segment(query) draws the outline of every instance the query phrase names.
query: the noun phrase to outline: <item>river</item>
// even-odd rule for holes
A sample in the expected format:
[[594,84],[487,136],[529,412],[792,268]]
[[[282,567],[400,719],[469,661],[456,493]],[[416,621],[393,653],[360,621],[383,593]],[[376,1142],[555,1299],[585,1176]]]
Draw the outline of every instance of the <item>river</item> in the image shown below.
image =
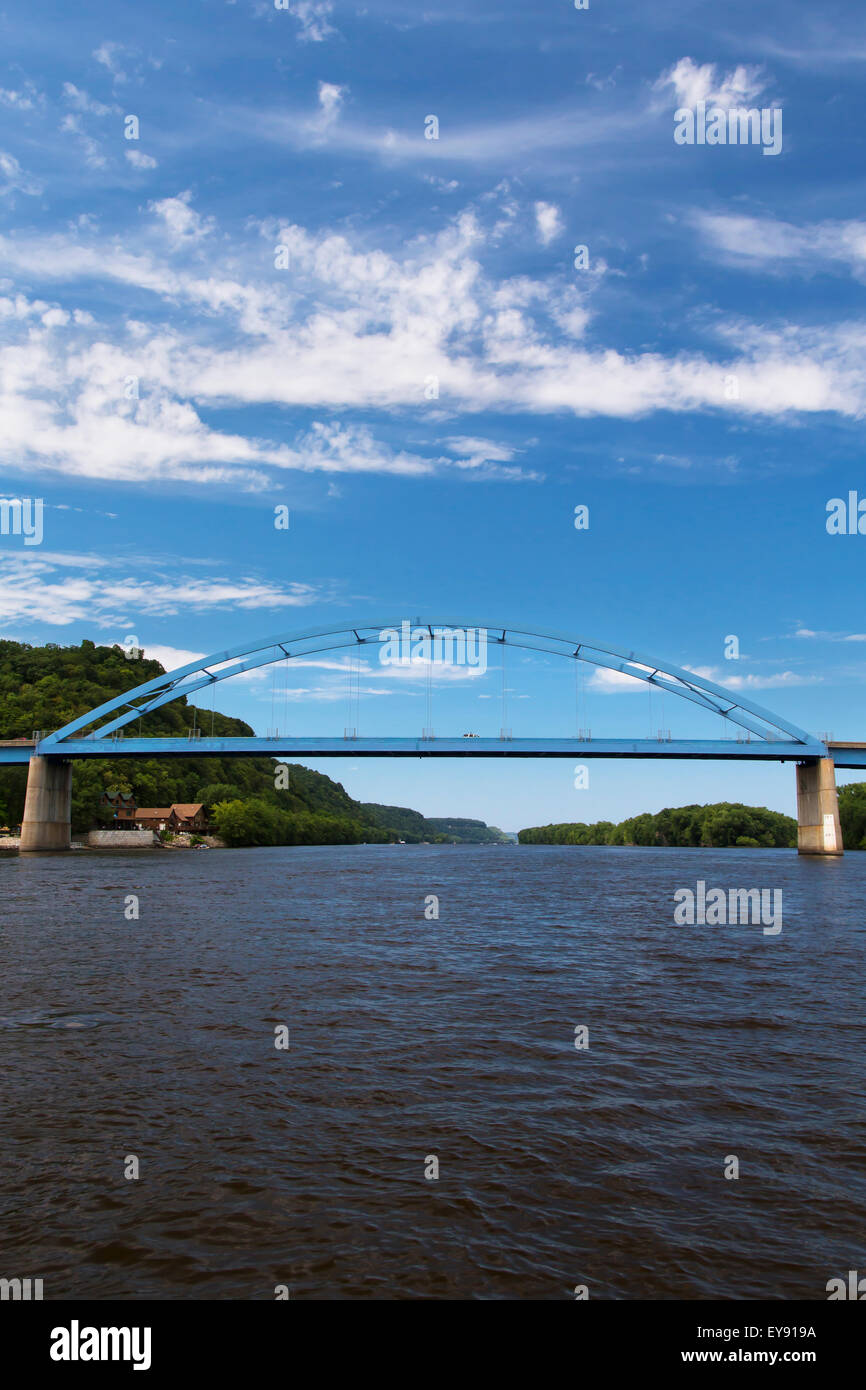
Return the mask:
[[[573,1298],[576,1286],[601,1299],[824,1298],[827,1280],[866,1267],[866,1018],[866,853],[812,861],[787,851],[635,849],[596,847],[358,846],[0,856],[0,1242],[3,1277],[43,1278],[45,1298],[273,1299],[279,1286],[298,1299]],[[767,935],[761,925],[675,925],[673,894],[702,880],[709,886],[781,890],[783,930]]]

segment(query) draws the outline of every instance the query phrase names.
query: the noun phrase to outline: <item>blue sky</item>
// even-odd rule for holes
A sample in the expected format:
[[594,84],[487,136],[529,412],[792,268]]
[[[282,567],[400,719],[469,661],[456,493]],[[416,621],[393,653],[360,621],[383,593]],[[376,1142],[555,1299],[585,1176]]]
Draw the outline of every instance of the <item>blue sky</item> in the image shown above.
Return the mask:
[[[130,633],[167,666],[274,631],[425,615],[584,634],[690,667],[817,732],[864,739],[866,537],[827,534],[827,502],[866,486],[861,444],[866,395],[864,160],[866,15],[858,4],[646,3],[440,6],[314,1],[147,4],[49,4],[0,15],[0,495],[44,499],[43,544],[0,534],[0,633],[27,642],[121,641]],[[358,796],[486,819],[510,829],[543,820],[611,818],[693,800],[738,799],[794,810],[792,768],[592,763],[589,790],[574,790],[571,764],[320,763]],[[256,726],[340,733],[348,722],[345,655],[324,664],[220,685],[217,704]],[[588,674],[584,717],[596,734],[719,736],[723,728],[679,701],[650,709],[647,693]],[[568,664],[514,654],[506,670],[507,722],[515,734],[575,731],[574,673]],[[782,111],[783,147],[676,145],[674,111],[698,104]],[[499,732],[501,673],[442,673],[432,685],[436,732]],[[369,659],[361,674],[360,733],[419,732],[427,720],[424,679],[396,681]],[[289,531],[273,528],[278,504],[291,508]],[[574,529],[575,505],[589,506],[589,529]],[[740,660],[724,659],[727,635],[738,635]]]

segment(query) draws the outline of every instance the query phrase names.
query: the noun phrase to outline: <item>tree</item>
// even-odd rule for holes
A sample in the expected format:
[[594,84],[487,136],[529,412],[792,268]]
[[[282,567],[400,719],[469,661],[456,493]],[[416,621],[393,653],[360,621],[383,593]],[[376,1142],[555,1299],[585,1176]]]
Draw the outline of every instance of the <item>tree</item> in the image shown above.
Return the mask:
[[[645,813],[625,819],[617,825],[604,821],[589,825],[582,823],[567,823],[527,828],[519,832],[519,843],[574,844],[600,844],[720,848],[737,845],[741,847],[797,847],[797,824],[792,818],[762,807],[750,807],[737,803],[719,803],[704,806],[692,805],[680,808],[667,808],[655,814]],[[852,798],[852,808],[856,801],[858,820],[853,809],[848,813],[852,835],[866,836],[866,784],[860,784],[863,790],[862,799]]]
[[846,784],[838,789],[838,802],[843,841],[843,845],[846,850],[866,850],[866,782]]

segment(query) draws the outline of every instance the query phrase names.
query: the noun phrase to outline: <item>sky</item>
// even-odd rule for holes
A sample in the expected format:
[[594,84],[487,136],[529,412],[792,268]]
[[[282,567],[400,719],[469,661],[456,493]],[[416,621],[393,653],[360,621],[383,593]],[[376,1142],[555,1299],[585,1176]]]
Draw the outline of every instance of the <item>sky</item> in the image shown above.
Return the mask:
[[[61,4],[0,10],[0,496],[43,502],[41,538],[0,531],[0,636],[30,643],[136,642],[168,667],[277,632],[424,619],[567,633],[684,666],[816,733],[866,740],[865,534],[832,534],[833,499],[866,498],[862,445],[866,392],[864,156],[866,12],[859,3],[589,0],[589,5],[476,0],[471,5],[262,0]],[[371,652],[341,651],[219,684],[216,707],[247,719],[258,732],[401,734],[479,734],[633,736],[725,737],[722,721],[637,683],[527,652],[490,653],[488,669],[436,668],[420,664],[396,675]],[[586,788],[569,762],[345,760],[315,763],[359,798],[484,819],[509,830],[547,821],[609,819],[696,801],[737,800],[795,812],[792,766],[592,761]],[[682,143],[683,117],[743,108],[765,112],[781,141]]]

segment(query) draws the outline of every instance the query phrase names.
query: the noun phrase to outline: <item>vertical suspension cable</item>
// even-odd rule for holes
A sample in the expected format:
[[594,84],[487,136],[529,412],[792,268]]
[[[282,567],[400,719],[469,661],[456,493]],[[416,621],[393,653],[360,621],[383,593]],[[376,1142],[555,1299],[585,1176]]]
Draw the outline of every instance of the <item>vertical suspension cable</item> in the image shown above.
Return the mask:
[[357,648],[354,655],[355,667],[355,710],[354,727],[356,732],[356,736],[360,736],[360,703],[361,681],[361,666],[360,649]]
[[507,728],[507,706],[506,683],[506,643],[503,636],[501,651],[501,701],[502,705],[501,724],[502,736],[505,736]]
[[[276,662],[272,661],[272,688],[271,692],[272,712],[271,735],[275,734],[275,694],[276,672]],[[275,648],[274,655],[275,657]]]
[[353,646],[350,653],[349,701],[349,711],[348,722],[350,730],[357,734],[357,725],[355,711],[356,657],[356,651]]
[[584,738],[589,738],[588,715],[588,700],[587,677],[585,664],[578,656],[577,660],[578,700],[578,716],[580,724],[581,707],[582,705],[582,723],[579,730],[579,737],[581,732]]

